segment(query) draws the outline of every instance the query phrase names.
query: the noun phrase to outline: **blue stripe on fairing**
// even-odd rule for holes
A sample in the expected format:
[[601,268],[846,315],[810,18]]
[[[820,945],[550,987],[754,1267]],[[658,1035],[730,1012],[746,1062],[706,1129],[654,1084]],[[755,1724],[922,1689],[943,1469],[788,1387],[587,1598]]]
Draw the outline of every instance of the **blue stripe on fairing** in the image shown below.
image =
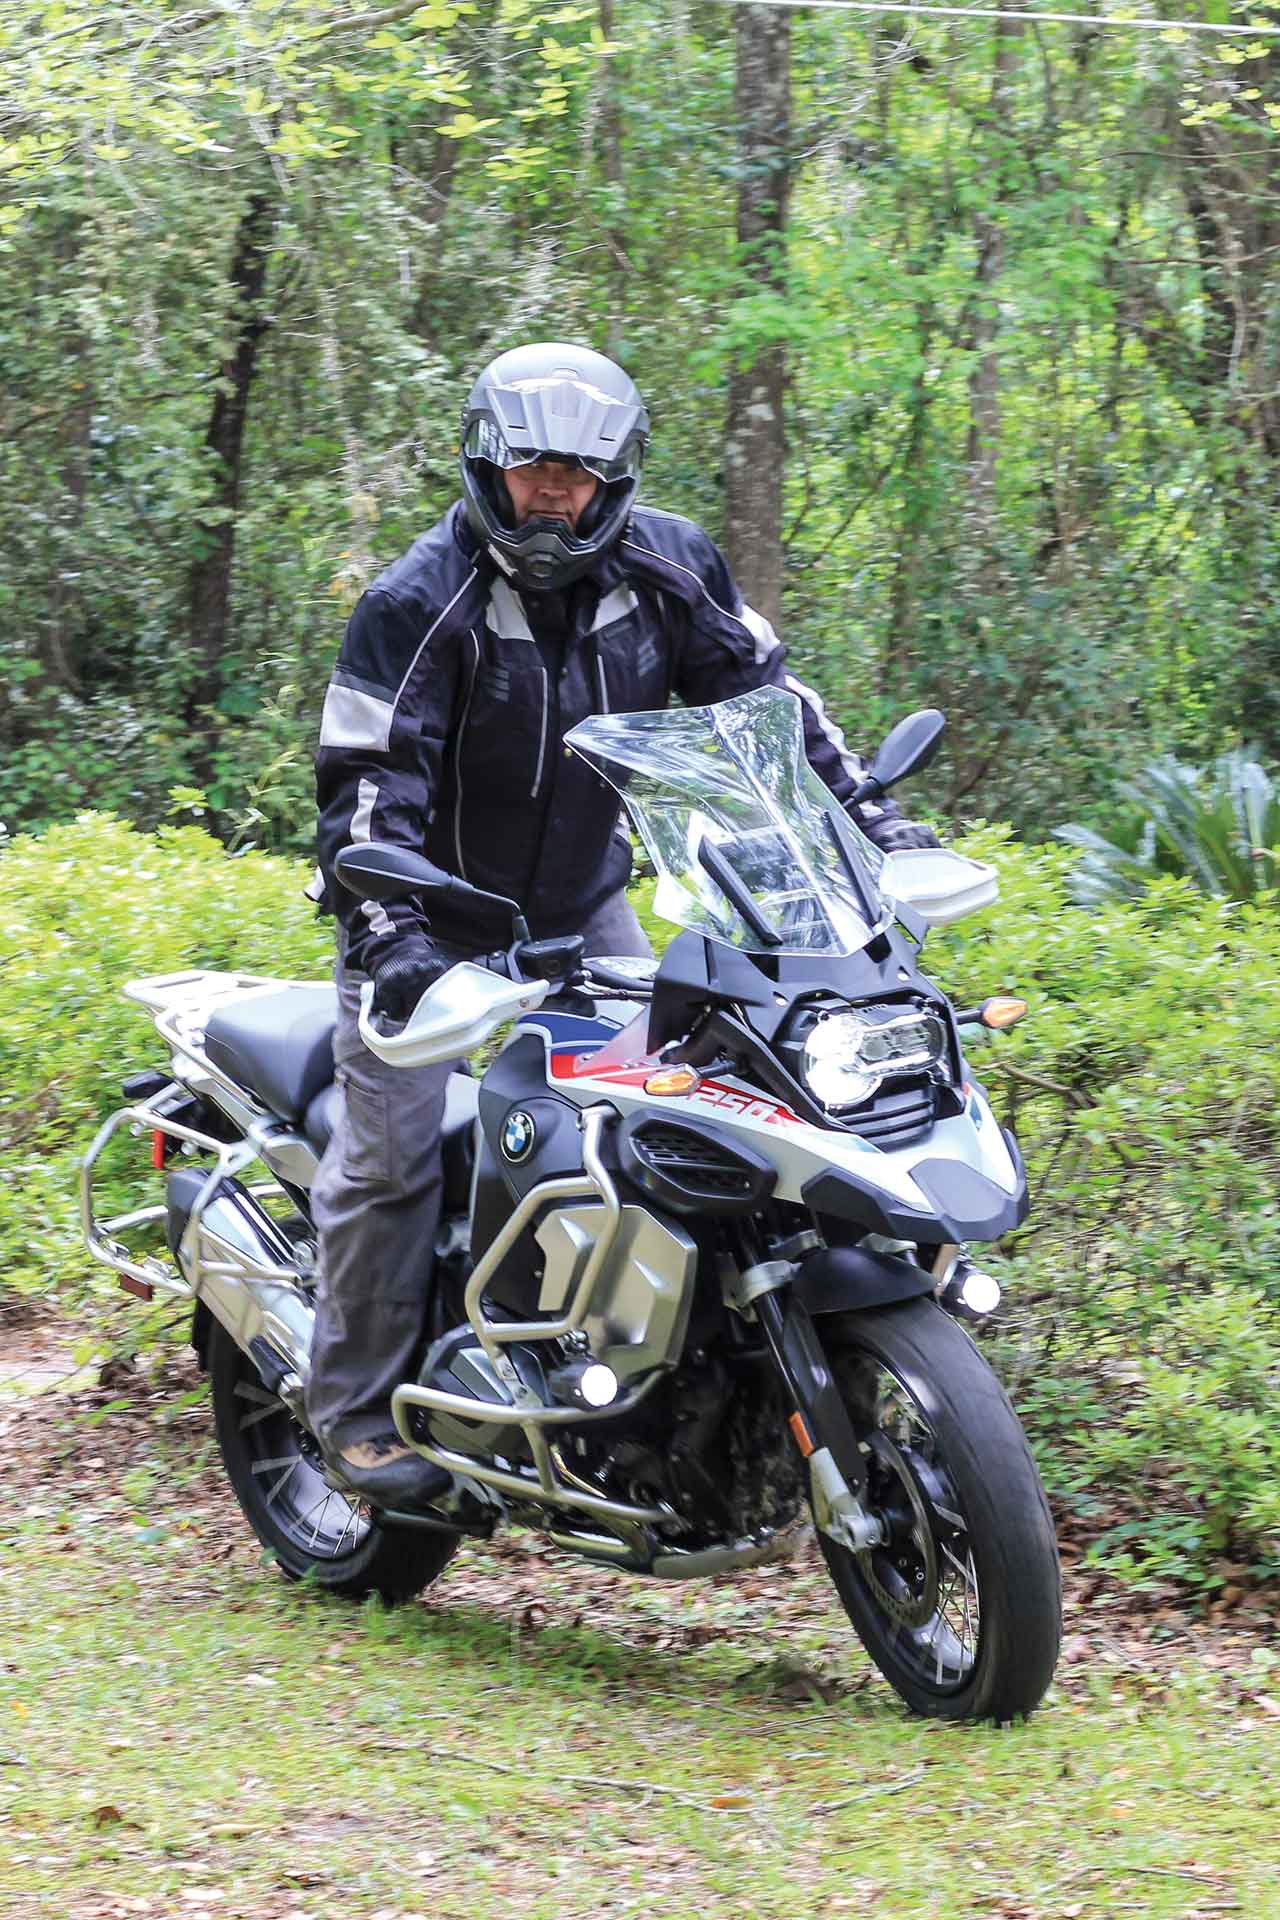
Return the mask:
[[521,1024],[536,1025],[545,1029],[549,1034],[552,1046],[557,1051],[582,1051],[587,1045],[598,1046],[614,1036],[620,1029],[621,1023],[613,1020],[559,1013],[546,1014],[540,1010],[523,1017]]

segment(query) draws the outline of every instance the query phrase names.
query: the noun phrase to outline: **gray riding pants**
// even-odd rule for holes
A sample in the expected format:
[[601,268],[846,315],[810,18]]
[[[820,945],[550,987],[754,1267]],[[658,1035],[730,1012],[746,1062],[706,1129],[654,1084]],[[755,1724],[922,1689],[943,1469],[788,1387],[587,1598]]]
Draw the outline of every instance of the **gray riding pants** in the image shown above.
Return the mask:
[[[311,1195],[319,1245],[317,1318],[306,1400],[309,1421],[326,1444],[340,1448],[392,1431],[389,1401],[394,1387],[417,1376],[442,1193],[441,1131],[447,1080],[455,1062],[400,1069],[379,1061],[362,1043],[358,1030],[360,975],[345,971],[343,930],[339,926],[336,977],[340,1010],[334,1045],[336,1077],[345,1094],[341,1114],[318,1171]],[[583,928],[587,955],[650,955],[651,948],[624,892],[605,901]],[[469,956],[444,948],[450,961]]]

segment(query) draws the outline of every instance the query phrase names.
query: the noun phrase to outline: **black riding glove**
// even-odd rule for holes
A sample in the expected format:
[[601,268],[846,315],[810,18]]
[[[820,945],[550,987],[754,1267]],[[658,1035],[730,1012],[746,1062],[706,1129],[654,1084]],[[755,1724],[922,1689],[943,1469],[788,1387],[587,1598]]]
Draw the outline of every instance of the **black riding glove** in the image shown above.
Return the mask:
[[863,807],[850,809],[855,822],[878,849],[886,855],[907,850],[939,847],[941,843],[932,829],[925,824],[906,819],[895,805],[891,807]]
[[373,969],[374,992],[371,1009],[399,1025],[407,1020],[428,987],[448,971],[449,963],[441,956],[428,936],[424,932],[414,931],[402,936]]

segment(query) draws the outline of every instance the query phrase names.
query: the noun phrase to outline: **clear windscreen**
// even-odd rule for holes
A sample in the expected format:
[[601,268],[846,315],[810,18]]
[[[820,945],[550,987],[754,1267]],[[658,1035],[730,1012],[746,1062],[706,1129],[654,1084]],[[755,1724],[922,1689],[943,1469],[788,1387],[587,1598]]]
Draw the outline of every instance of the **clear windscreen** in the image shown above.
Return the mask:
[[581,722],[564,738],[618,790],[658,872],[655,911],[665,919],[752,953],[852,953],[866,945],[885,918],[878,882],[883,857],[862,834],[807,763],[800,700],[791,692],[766,687],[708,707],[602,715]]

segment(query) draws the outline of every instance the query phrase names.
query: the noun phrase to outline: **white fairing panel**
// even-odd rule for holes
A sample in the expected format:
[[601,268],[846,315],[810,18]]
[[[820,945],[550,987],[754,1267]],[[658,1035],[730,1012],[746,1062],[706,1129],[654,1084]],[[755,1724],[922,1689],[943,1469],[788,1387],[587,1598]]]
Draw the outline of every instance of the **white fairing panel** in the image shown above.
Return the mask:
[[998,896],[998,876],[995,868],[945,848],[908,849],[887,855],[879,878],[883,895],[914,910],[928,926],[943,926],[993,903]]
[[[777,1198],[802,1204],[804,1185],[814,1177],[831,1169],[847,1169],[910,1208],[932,1214],[933,1204],[911,1177],[912,1168],[921,1161],[954,1160],[982,1173],[1010,1197],[1017,1191],[1018,1177],[1000,1128],[983,1094],[972,1085],[966,1089],[963,1113],[940,1120],[910,1145],[886,1151],[858,1136],[812,1125],[770,1095],[728,1074],[704,1078],[696,1092],[674,1098],[645,1094],[643,1082],[655,1072],[657,1061],[621,1061],[616,1043],[608,1048],[609,1058],[594,1054],[572,1058],[553,1046],[551,1032],[544,1032],[550,1049],[549,1079],[555,1090],[585,1107],[605,1099],[627,1115],[638,1111],[718,1121],[768,1155],[778,1169]],[[524,1023],[521,1032],[540,1031],[539,1023]]]

